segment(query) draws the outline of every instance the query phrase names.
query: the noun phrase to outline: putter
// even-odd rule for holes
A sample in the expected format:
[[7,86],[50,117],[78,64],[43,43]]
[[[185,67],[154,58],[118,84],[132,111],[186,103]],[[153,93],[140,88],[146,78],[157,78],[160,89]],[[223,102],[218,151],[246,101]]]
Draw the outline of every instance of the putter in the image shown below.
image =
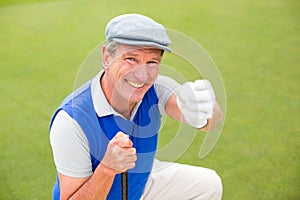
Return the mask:
[[122,190],[122,200],[128,200],[128,172],[124,172],[122,173],[121,174],[121,183],[122,185],[121,184]]
[[[128,200],[128,173],[127,171],[122,173],[121,174],[121,184],[122,192],[121,190],[122,194],[122,200]],[[132,131],[132,136],[134,135],[134,131],[135,125],[133,125],[132,129],[131,133]]]

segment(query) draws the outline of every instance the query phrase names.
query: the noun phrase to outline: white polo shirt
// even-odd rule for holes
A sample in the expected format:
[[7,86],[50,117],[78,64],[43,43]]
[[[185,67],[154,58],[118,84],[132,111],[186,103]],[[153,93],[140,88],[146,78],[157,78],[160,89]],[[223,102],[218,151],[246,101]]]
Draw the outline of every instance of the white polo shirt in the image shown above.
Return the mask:
[[[67,176],[80,178],[92,176],[92,167],[89,149],[88,141],[83,131],[77,122],[66,113],[64,110],[59,111],[54,120],[50,132],[50,143],[52,148],[55,164],[58,172]],[[122,116],[122,115],[115,111],[109,103],[106,98],[100,85],[100,79],[104,72],[104,69],[92,80],[91,87],[91,91],[94,108],[98,116],[101,117],[113,114],[115,115]],[[159,75],[154,85],[159,101],[159,108],[161,113],[163,114],[165,105],[170,96],[173,94],[175,89],[180,86],[177,82],[170,78],[165,76]],[[141,102],[135,106],[135,107],[131,115],[130,120],[132,120]]]

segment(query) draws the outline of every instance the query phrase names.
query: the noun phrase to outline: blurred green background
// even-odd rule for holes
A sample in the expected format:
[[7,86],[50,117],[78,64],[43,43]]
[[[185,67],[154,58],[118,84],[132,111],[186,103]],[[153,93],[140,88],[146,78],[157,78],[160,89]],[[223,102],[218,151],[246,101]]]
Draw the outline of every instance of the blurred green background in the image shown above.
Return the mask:
[[[89,1],[4,0],[0,1],[0,51],[1,81],[0,154],[1,158],[0,175],[0,199],[50,199],[52,186],[55,179],[55,168],[49,143],[48,124],[53,112],[68,93],[72,91],[76,74],[83,60],[94,47],[104,40],[104,31],[106,23],[114,16],[125,13],[134,12],[145,14],[164,24],[168,28],[184,33],[200,43],[209,53],[218,67],[226,88],[227,102],[227,109],[224,129],[213,151],[203,159],[198,158],[199,148],[204,135],[199,132],[192,144],[177,161],[216,169],[223,181],[224,191],[223,200],[256,199],[300,199],[299,141],[299,130],[300,57],[300,0],[232,0],[224,1],[218,0],[206,1],[202,0],[128,1],[120,0],[102,1]],[[166,127],[171,133],[176,127],[170,119]],[[168,134],[163,134],[160,138],[163,143],[168,140]],[[182,73],[188,73],[183,66]]]

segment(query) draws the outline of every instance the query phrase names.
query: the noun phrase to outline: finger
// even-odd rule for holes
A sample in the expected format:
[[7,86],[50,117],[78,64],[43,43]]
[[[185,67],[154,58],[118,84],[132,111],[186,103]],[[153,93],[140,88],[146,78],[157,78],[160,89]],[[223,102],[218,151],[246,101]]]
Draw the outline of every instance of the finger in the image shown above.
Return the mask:
[[130,136],[120,131],[118,132],[117,133],[114,137],[113,139],[115,139],[123,137],[128,137]]
[[130,155],[135,155],[136,153],[136,149],[132,147],[133,148],[125,148],[125,149],[129,154]]
[[131,148],[133,146],[133,142],[128,138],[124,137],[120,138],[118,138],[113,142],[116,142],[117,145],[123,148]]
[[210,90],[197,90],[199,91],[194,91],[194,93],[190,95],[188,100],[186,101],[201,102],[205,102],[213,100],[213,96]]
[[[180,91],[178,92],[178,96],[182,102],[189,101],[207,101],[214,100],[215,98],[214,91],[210,88],[205,86],[207,81],[206,80],[196,80],[200,82],[197,84],[196,84],[189,82],[186,83],[182,86]],[[204,81],[204,83],[202,82]]]
[[213,103],[209,102],[203,102],[205,103],[201,103],[187,104],[182,106],[182,110],[185,114],[185,111],[188,111],[197,113],[200,112],[198,113],[203,113],[205,114],[213,112]]
[[137,160],[137,156],[135,155],[130,155],[132,156],[127,156],[126,158],[126,162],[131,163],[131,162],[135,162]]
[[136,150],[133,148],[131,148],[125,149],[124,148],[120,150],[119,153],[119,162],[135,162],[137,159]]
[[120,158],[121,157],[120,159],[123,161],[130,159],[132,161],[133,159],[131,158],[137,158],[136,155],[136,150],[133,148],[128,148],[126,149],[122,148],[119,153]]
[[207,89],[212,88],[210,82],[208,80],[202,79],[200,80],[196,80],[194,83],[194,89],[197,90],[203,90]]
[[110,142],[114,144],[118,144],[119,143],[119,139],[122,138],[129,138],[129,136],[120,131],[113,137],[113,138]]
[[137,156],[135,155],[131,156],[129,156],[125,157],[122,161],[120,161],[117,168],[119,172],[120,171],[123,172],[134,167],[135,167],[135,163],[137,159]]
[[198,119],[207,118],[210,114],[211,113],[204,112],[200,112],[196,110],[192,110],[184,108],[183,107],[182,112],[184,112],[186,117]]
[[176,91],[177,96],[181,98],[183,100],[189,99],[188,98],[189,96],[194,93],[193,87],[193,83],[191,82],[187,82],[183,84],[179,89],[179,90]]
[[132,147],[133,144],[132,143],[130,139],[129,140],[129,135],[125,134],[122,132],[118,132],[112,140],[110,141],[111,143],[119,145],[121,147]]
[[129,162],[131,163],[126,163],[124,166],[124,171],[123,172],[133,168],[135,167],[135,162]]
[[211,84],[208,80],[196,80],[194,83],[194,90],[197,92],[203,90],[209,91],[209,96],[211,100],[215,101],[215,93],[213,88]]

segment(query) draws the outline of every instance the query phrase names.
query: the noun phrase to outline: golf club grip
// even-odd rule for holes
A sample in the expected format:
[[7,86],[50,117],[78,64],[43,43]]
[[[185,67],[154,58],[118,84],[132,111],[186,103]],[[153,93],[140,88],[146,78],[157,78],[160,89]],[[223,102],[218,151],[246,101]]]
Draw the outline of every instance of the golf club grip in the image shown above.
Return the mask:
[[128,200],[128,172],[124,172],[122,173],[121,174],[121,183],[122,185],[121,184],[122,190],[122,200]]

